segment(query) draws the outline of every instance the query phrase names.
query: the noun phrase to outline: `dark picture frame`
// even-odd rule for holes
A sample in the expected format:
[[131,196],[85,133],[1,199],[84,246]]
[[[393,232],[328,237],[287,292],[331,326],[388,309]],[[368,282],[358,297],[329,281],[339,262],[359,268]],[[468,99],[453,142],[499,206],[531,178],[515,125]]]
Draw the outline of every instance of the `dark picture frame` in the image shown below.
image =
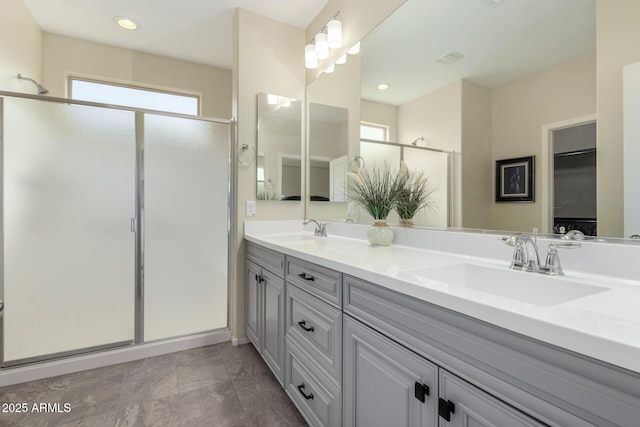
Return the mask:
[[512,201],[527,202],[534,202],[534,156],[500,160],[496,161],[496,190],[495,202],[508,202]]

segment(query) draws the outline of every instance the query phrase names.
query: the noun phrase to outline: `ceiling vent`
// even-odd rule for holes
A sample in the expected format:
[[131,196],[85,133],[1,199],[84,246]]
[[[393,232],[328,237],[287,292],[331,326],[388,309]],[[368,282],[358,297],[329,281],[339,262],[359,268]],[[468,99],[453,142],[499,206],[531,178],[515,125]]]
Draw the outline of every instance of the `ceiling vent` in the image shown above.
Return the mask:
[[444,65],[451,65],[463,58],[465,56],[461,53],[452,51],[436,59],[436,62],[438,62]]

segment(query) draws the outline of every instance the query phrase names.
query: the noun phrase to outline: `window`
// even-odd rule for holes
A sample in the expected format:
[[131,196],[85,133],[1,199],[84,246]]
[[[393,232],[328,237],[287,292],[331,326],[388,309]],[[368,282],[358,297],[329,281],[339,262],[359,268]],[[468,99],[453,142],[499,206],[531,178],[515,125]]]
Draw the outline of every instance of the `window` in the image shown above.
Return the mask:
[[371,123],[361,122],[360,131],[360,138],[363,139],[373,140],[380,141],[387,141],[388,126],[380,125]]
[[111,83],[92,81],[75,78],[70,78],[70,99],[122,106],[190,115],[199,115],[199,96],[174,93],[166,91],[154,90],[141,87],[134,87]]

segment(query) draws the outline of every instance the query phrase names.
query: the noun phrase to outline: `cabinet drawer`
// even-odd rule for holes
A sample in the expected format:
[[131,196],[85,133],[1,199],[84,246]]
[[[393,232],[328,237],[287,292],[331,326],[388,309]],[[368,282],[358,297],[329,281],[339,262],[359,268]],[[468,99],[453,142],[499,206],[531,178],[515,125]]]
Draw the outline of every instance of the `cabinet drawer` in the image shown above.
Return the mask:
[[297,285],[312,294],[340,308],[342,307],[342,276],[339,272],[304,261],[294,258],[288,257],[286,265],[286,280]]
[[291,284],[287,284],[286,293],[287,306],[286,329],[286,335],[311,355],[321,367],[325,369],[329,375],[335,379],[336,385],[340,385],[342,374],[342,312]]
[[287,337],[286,341],[287,349],[287,367],[285,389],[288,394],[310,425],[315,427],[328,426],[335,427],[340,425],[342,413],[342,398],[341,393],[323,373],[315,367],[315,364],[306,353],[291,340]]
[[247,242],[246,251],[246,258],[250,259],[275,274],[284,279],[284,254]]

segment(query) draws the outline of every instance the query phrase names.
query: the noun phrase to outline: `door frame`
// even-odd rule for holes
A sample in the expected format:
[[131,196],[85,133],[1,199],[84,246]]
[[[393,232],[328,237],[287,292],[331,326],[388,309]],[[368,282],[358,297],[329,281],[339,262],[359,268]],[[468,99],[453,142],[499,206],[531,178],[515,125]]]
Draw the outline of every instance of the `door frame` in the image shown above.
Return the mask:
[[542,233],[552,233],[554,213],[554,194],[553,190],[554,180],[554,176],[553,163],[554,159],[553,144],[553,132],[561,129],[573,127],[590,123],[597,122],[597,116],[595,113],[542,125],[541,162],[541,189],[542,197],[540,198],[542,215]]

